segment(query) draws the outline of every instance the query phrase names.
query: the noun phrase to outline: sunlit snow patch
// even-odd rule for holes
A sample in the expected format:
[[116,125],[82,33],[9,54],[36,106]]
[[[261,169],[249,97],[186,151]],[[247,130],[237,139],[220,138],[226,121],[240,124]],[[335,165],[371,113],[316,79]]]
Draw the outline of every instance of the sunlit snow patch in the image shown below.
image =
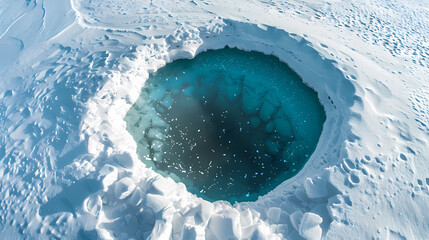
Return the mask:
[[278,184],[295,175],[303,166],[314,150],[319,139],[326,116],[315,92],[303,83],[299,76],[277,58],[259,53],[227,48],[203,53],[190,60],[178,60],[159,70],[148,79],[140,97],[128,113],[126,117],[128,131],[132,134],[138,146],[138,155],[146,164],[165,176],[169,176],[178,181],[185,183],[190,191],[208,200],[251,201],[275,188]]

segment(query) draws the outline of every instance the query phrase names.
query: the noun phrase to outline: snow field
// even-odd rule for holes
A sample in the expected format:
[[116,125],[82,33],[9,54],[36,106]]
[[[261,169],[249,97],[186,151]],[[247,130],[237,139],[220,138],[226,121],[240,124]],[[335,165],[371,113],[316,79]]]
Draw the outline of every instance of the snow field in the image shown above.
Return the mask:
[[[0,235],[11,239],[56,237],[118,239],[140,238],[161,239],[220,239],[225,238],[306,239],[389,238],[424,239],[429,229],[426,219],[429,208],[428,132],[427,75],[427,12],[424,4],[411,1],[372,4],[372,2],[340,3],[334,1],[314,2],[269,2],[255,1],[230,3],[217,1],[161,2],[157,5],[144,1],[136,1],[128,5],[120,1],[64,1],[57,5],[42,1],[28,4],[1,4],[1,17],[12,19],[1,23],[1,46],[10,50],[11,59],[1,56],[0,62],[8,62],[0,71],[3,79],[0,83],[0,147]],[[232,205],[221,201],[210,203],[197,198],[188,192],[183,184],[164,179],[141,163],[136,154],[136,144],[126,130],[125,114],[138,97],[148,73],[176,59],[187,58],[207,49],[219,49],[226,45],[276,55],[294,69],[308,85],[316,90],[327,114],[327,119],[318,148],[299,174],[256,201]],[[26,30],[38,24],[34,31]]]

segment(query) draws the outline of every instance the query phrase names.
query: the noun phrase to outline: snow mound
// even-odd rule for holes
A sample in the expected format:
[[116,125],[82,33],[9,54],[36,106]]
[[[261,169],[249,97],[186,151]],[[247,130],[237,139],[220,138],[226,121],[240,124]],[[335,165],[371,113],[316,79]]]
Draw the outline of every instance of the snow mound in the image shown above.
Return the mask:
[[322,234],[322,230],[320,226],[319,225],[324,221],[321,217],[316,214],[312,213],[305,213],[302,217],[301,223],[299,229],[299,234],[306,239],[311,240],[318,240],[321,238]]

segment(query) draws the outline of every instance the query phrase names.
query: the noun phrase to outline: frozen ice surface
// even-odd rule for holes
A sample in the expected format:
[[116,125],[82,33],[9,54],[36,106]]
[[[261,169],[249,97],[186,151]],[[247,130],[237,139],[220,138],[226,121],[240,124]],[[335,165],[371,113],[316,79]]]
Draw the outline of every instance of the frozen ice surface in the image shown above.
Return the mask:
[[[0,3],[0,234],[3,239],[187,239],[211,239],[227,236],[251,239],[350,239],[426,239],[429,231],[428,215],[429,209],[429,90],[428,1],[397,0],[389,1],[312,1],[238,1],[196,0],[192,1],[88,0],[5,0]],[[148,153],[140,152],[136,142],[126,129],[125,115],[138,99],[149,74],[177,59],[191,58],[205,50],[223,49],[226,45],[276,56],[287,64],[315,91],[326,112],[326,123],[315,151],[303,169],[295,176],[255,201],[232,204],[222,201],[211,203],[195,196],[181,183],[159,191],[161,176],[138,158]],[[224,93],[232,102],[236,88]],[[161,128],[165,126],[162,120],[154,118],[153,124]],[[169,98],[164,98],[164,107],[169,105]],[[180,178],[171,174],[171,182]],[[248,112],[257,110],[249,105]],[[185,91],[190,95],[195,89]]]
[[[304,84],[300,78],[286,65],[274,57],[255,52],[248,52],[230,48],[202,53],[191,60],[178,60],[159,70],[147,80],[140,97],[126,115],[127,128],[137,143],[137,152],[147,154],[138,156],[148,165],[165,176],[172,174],[188,186],[189,191],[208,200],[224,200],[233,203],[237,201],[252,201],[272,190],[283,181],[294,176],[304,165],[316,147],[326,116],[315,92]],[[163,127],[153,124],[153,117],[164,122]],[[246,100],[246,92],[251,94],[251,102]],[[148,111],[144,104],[155,110]],[[251,104],[252,112],[246,110]],[[249,72],[250,66],[255,69]],[[295,109],[296,113],[287,109]]]

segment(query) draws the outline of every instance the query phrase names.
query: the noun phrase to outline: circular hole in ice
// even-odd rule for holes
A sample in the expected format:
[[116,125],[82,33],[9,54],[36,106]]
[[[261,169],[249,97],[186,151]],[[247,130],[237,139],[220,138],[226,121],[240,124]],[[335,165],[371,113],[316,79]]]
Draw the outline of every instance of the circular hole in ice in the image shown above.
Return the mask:
[[280,183],[294,176],[304,165],[314,150],[318,142],[326,116],[323,108],[318,100],[316,92],[303,83],[299,76],[277,58],[259,53],[227,48],[202,53],[191,59],[178,60],[168,64],[149,77],[139,98],[126,115],[127,128],[137,143],[137,152],[141,160],[162,175],[184,183],[189,191],[207,200],[246,201],[252,201],[272,190]]

